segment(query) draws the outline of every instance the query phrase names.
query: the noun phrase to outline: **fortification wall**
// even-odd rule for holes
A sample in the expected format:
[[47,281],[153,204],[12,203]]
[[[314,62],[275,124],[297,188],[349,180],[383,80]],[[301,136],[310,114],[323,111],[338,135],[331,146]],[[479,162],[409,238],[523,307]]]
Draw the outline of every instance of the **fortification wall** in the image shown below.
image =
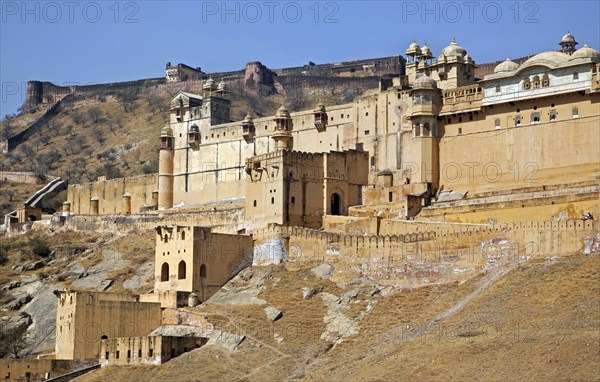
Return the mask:
[[507,222],[518,223],[524,221],[562,221],[579,219],[583,213],[591,212],[593,216],[600,216],[600,204],[597,191],[580,194],[562,195],[528,199],[499,201],[491,203],[472,204],[442,207],[424,208],[416,219],[423,221],[440,221],[464,223],[484,223]]
[[201,346],[207,342],[206,338],[188,337],[156,336],[147,336],[143,337],[133,337],[115,338],[103,340],[101,346],[100,361],[101,367],[114,366],[143,365],[159,365],[183,353]]
[[[31,172],[20,172],[0,171],[0,181],[7,181],[16,183],[33,184],[37,184],[39,180],[38,174]],[[48,175],[45,175],[48,180],[56,179],[56,177]]]
[[67,217],[64,224],[68,229],[78,231],[115,232],[125,233],[140,230],[149,230],[161,225],[172,225],[195,226],[212,227],[213,232],[228,233],[236,233],[240,230],[245,229],[244,215],[243,208],[238,205],[233,205],[227,209],[221,208],[215,212],[211,210],[202,212],[179,212],[121,215],[71,215]]
[[[306,269],[325,262],[333,264],[337,270],[332,279],[339,282],[347,281],[360,277],[366,277],[379,283],[400,286],[413,286],[462,280],[499,265],[524,261],[535,256],[550,256],[589,252],[594,245],[600,249],[599,225],[591,221],[573,221],[569,222],[545,222],[511,223],[496,225],[462,225],[417,223],[411,232],[410,226],[400,227],[399,223],[382,224],[382,231],[397,233],[377,236],[338,234],[302,228],[272,225],[253,235],[256,248],[278,239],[282,241],[281,246],[271,246],[273,259],[284,258],[288,269]],[[263,254],[263,259],[270,257]]]
[[102,84],[79,85],[65,86],[56,85],[50,82],[34,81],[29,81],[27,85],[28,90],[27,93],[26,103],[29,108],[41,103],[49,103],[63,98],[68,95],[89,96],[114,95],[120,92],[128,92],[149,94],[160,96],[173,95],[181,90],[192,91],[198,91],[202,88],[203,80],[197,79],[180,82],[175,82],[167,83],[164,77]]
[[71,212],[77,214],[92,214],[91,199],[95,197],[98,198],[98,214],[124,214],[128,212],[124,210],[123,195],[128,192],[131,196],[131,213],[138,213],[142,207],[153,205],[152,192],[158,189],[158,181],[157,174],[151,174],[132,177],[112,179],[73,185],[69,185],[67,193],[67,199],[71,204]]
[[17,145],[21,144],[34,134],[50,120],[59,113],[61,109],[62,103],[69,100],[72,96],[70,95],[66,95],[60,99],[51,107],[39,118],[30,125],[21,131],[15,134],[7,139],[7,151],[14,149]]
[[41,381],[71,372],[76,365],[75,361],[69,360],[43,359],[2,359],[0,362],[0,375],[4,380],[13,381]]

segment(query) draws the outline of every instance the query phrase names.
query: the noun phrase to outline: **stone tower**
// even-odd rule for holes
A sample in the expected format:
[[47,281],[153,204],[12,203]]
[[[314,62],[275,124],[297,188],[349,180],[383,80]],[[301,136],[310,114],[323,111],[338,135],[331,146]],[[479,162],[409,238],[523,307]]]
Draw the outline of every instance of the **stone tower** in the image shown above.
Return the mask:
[[173,207],[173,187],[174,159],[174,139],[172,129],[167,125],[162,129],[160,139],[161,141],[159,159],[158,190],[158,209],[168,209]]
[[291,119],[289,111],[282,105],[277,111],[274,119],[275,123],[275,131],[272,135],[273,140],[275,141],[275,145],[274,149],[277,150],[281,149],[284,150],[291,150],[293,146],[293,138],[291,132],[292,127],[291,124]]
[[412,128],[414,141],[417,146],[415,153],[415,161],[418,165],[418,169],[415,174],[411,174],[411,183],[419,183],[426,187],[429,192],[438,188],[439,182],[438,145],[439,129],[437,117],[440,111],[440,93],[436,81],[426,75],[422,75],[417,78],[413,84],[413,88],[410,92],[412,100],[412,111],[410,117]]
[[576,45],[578,44],[575,39],[573,35],[572,35],[568,32],[567,34],[563,36],[560,43],[559,44],[561,47],[561,51],[564,53],[571,55],[576,51]]

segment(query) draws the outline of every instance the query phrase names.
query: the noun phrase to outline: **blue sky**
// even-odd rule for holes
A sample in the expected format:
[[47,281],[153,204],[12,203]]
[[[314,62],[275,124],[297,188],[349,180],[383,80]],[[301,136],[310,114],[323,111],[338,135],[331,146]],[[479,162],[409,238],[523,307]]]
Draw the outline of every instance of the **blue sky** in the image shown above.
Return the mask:
[[24,102],[27,80],[42,80],[62,84],[82,84],[124,81],[163,76],[165,62],[184,63],[210,72],[242,69],[246,62],[257,60],[272,68],[303,65],[309,61],[320,63],[403,54],[407,46],[415,39],[421,44],[426,41],[435,55],[455,36],[458,43],[465,48],[477,63],[517,57],[558,48],[557,42],[569,30],[582,45],[586,42],[595,49],[600,49],[600,1],[453,1],[449,2],[395,1],[263,1],[241,2],[205,1],[0,1],[0,116],[12,113]]

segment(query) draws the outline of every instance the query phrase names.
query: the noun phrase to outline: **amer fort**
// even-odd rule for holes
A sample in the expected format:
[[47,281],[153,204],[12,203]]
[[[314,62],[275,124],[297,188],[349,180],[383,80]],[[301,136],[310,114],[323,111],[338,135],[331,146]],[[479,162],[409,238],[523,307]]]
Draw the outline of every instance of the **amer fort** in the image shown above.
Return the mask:
[[[383,287],[412,288],[457,282],[537,257],[568,253],[588,254],[600,245],[599,225],[600,135],[600,52],[567,34],[556,41],[557,49],[514,60],[502,57],[495,64],[476,65],[477,46],[468,51],[453,38],[439,53],[413,42],[393,61],[395,76],[381,75],[378,81],[347,104],[328,105],[320,102],[297,112],[284,103],[274,115],[233,120],[226,81],[185,65],[166,65],[166,84],[198,81],[201,92],[178,91],[169,102],[167,125],[154,127],[158,161],[158,173],[68,185],[64,207],[49,219],[43,219],[37,206],[25,204],[6,220],[8,235],[60,226],[73,231],[131,232],[135,230],[152,230],[155,238],[153,290],[145,294],[57,290],[56,342],[54,351],[36,359],[1,360],[0,378],[49,378],[81,368],[160,364],[205,344],[242,341],[242,334],[217,330],[209,321],[186,310],[203,304],[244,269],[284,265],[287,270],[310,269],[326,263],[336,268],[330,279],[343,283],[361,276]],[[351,77],[380,61],[367,61],[368,65],[340,65],[338,75]],[[194,336],[172,329],[183,323],[196,329]],[[42,91],[41,85],[30,84],[30,92]]]

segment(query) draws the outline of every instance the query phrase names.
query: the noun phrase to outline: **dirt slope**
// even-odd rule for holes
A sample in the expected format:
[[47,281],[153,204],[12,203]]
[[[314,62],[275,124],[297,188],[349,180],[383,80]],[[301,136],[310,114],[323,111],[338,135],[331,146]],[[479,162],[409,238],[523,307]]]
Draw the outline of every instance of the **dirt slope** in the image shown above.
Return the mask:
[[[395,380],[406,381],[492,381],[517,380],[540,381],[587,381],[600,380],[600,265],[598,255],[587,257],[575,255],[570,257],[535,260],[520,266],[482,287],[493,275],[482,275],[463,283],[393,292],[384,297],[382,292],[369,296],[374,290],[369,285],[341,287],[325,280],[317,279],[310,271],[288,272],[279,268],[271,270],[269,280],[258,297],[266,301],[267,305],[212,305],[195,309],[200,315],[220,315],[248,336],[233,353],[209,345],[193,351],[158,367],[125,367],[102,369],[78,380],[85,381],[222,381],[229,380],[252,381],[290,380],[331,381]],[[354,289],[359,293],[340,312],[358,325],[358,334],[348,336],[333,348],[332,341],[320,338],[328,326],[322,321],[333,305],[325,306],[326,294],[341,296]],[[275,306],[284,310],[284,317],[273,323],[266,320],[264,306]],[[320,294],[307,301],[302,298],[301,287],[324,286]]]

